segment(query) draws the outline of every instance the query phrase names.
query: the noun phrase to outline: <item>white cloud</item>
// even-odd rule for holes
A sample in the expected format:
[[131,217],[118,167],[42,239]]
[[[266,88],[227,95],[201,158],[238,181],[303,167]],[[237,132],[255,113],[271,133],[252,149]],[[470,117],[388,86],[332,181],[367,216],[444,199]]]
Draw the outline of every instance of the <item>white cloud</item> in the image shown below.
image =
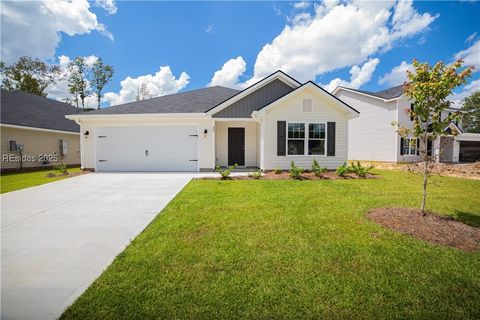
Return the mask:
[[183,71],[178,79],[174,76],[169,66],[162,66],[154,75],[150,74],[140,76],[136,78],[128,77],[121,81],[121,88],[118,93],[110,92],[105,93],[104,100],[107,101],[112,105],[116,105],[134,101],[140,87],[144,84],[146,85],[152,98],[168,94],[173,94],[184,88],[189,83],[190,79],[188,74]]
[[390,72],[385,74],[384,76],[379,79],[378,84],[382,85],[386,84],[390,86],[395,86],[399,85],[403,83],[407,80],[407,69],[408,71],[412,71],[414,70],[413,66],[405,61],[402,61],[400,65],[394,67]]
[[208,26],[205,30],[206,33],[213,33],[213,25],[212,24]]
[[103,34],[113,41],[113,35],[108,31],[104,25],[98,22],[97,17],[94,13],[90,11],[90,6],[87,0],[59,1],[1,1],[1,36],[2,38],[1,49],[2,60],[8,64],[16,61],[20,56],[27,55],[44,59],[53,59],[56,48],[61,40],[61,33],[65,33],[69,36],[84,34],[88,34],[95,30]]
[[323,86],[327,91],[331,92],[338,86],[344,86],[349,87],[355,89],[359,88],[366,83],[369,82],[377,66],[380,61],[378,58],[374,58],[367,61],[361,67],[357,65],[353,66],[350,70],[350,81],[343,80],[338,78],[331,80],[329,84]]
[[474,33],[467,37],[467,40],[466,38],[465,43],[469,43],[473,41],[476,37],[477,36],[477,32],[474,32]]
[[419,14],[413,7],[411,1],[387,2],[373,2],[357,1],[349,3],[339,2],[334,0],[315,5],[315,13],[308,19],[302,12],[300,17],[289,19],[293,24],[286,25],[280,34],[262,48],[255,61],[253,76],[246,84],[251,84],[279,69],[284,71],[301,81],[312,80],[317,76],[337,69],[362,64],[374,55],[389,49],[399,40],[418,34],[425,30],[438,17],[428,13]]
[[[47,86],[46,92],[49,98],[55,99],[61,101],[66,101],[67,97],[69,99],[73,98],[69,91],[68,87],[68,83],[69,73],[68,66],[71,61],[70,57],[63,55],[58,57],[59,65],[62,70],[59,80],[53,85]],[[97,101],[95,96],[92,94],[87,96],[85,100],[85,108],[97,108]],[[94,64],[98,58],[96,55],[84,56],[87,65],[90,66]],[[90,89],[90,85],[87,80],[87,88]]]
[[245,72],[246,68],[246,64],[243,58],[240,56],[236,58],[228,60],[222,67],[221,69],[215,72],[208,86],[214,86],[218,85],[222,86],[231,87],[231,88],[240,86],[239,81],[239,77]]
[[308,1],[298,1],[300,2],[295,2],[293,6],[294,6],[295,9],[304,9],[310,6],[310,2]]
[[474,92],[476,91],[480,91],[480,79],[477,79],[464,86],[460,92],[454,94],[449,97],[449,100],[453,101],[452,107],[457,108],[461,108],[463,105],[463,99],[464,99],[469,96]]
[[110,15],[114,14],[117,12],[117,8],[114,0],[95,0],[95,5],[104,9]]
[[282,12],[280,8],[277,4],[273,3],[272,8],[276,15],[278,16],[282,15]]
[[477,40],[472,46],[455,54],[455,56],[454,54],[455,60],[462,59],[463,59],[465,64],[468,65],[475,66],[476,68],[480,68],[480,40]]

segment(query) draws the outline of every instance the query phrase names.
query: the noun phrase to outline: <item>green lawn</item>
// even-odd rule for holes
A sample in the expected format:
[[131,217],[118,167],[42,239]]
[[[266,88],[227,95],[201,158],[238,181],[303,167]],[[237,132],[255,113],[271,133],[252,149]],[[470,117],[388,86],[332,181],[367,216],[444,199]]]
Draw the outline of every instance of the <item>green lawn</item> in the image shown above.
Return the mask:
[[[149,226],[113,263],[93,285],[63,314],[62,319],[373,319],[480,319],[480,253],[469,253],[451,248],[437,246],[381,228],[364,217],[369,209],[387,206],[418,206],[421,194],[421,177],[410,173],[393,171],[376,171],[382,178],[375,180],[296,181],[192,181]],[[480,226],[480,181],[443,177],[432,177],[428,207],[442,214],[452,214],[473,225]]]
[[[47,175],[49,173],[53,173],[56,171],[48,169],[49,170],[42,170],[31,172],[25,172],[17,173],[19,172],[3,173],[0,178],[1,189],[0,193],[4,193],[22,189],[39,185],[63,179],[68,178],[68,176],[61,176],[52,178],[48,178]],[[67,170],[71,173],[80,171],[80,168],[70,168]]]

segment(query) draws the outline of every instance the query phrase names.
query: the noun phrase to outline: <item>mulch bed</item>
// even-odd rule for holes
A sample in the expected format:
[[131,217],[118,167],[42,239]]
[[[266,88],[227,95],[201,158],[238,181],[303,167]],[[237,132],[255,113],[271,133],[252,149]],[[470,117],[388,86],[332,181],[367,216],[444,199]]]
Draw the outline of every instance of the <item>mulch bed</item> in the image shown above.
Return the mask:
[[[379,177],[370,173],[364,178],[362,178],[352,173],[347,174],[344,178],[337,175],[334,171],[329,171],[318,177],[312,172],[304,172],[299,179],[294,179],[297,180],[334,180],[341,179],[339,180],[352,179],[376,179]],[[283,171],[277,174],[273,171],[268,171],[263,174],[261,178],[257,179],[253,177],[247,175],[237,176],[230,176],[229,180],[295,180],[290,176],[289,171]],[[222,178],[219,176],[217,177],[203,177],[197,178],[200,180],[218,180]]]
[[389,229],[410,235],[416,238],[440,245],[454,247],[466,251],[480,251],[480,229],[465,224],[451,218],[428,212],[424,216],[419,209],[393,207],[395,208],[379,208],[371,211],[366,215],[370,219]]
[[60,174],[62,173],[57,174],[51,173],[47,174],[47,178],[65,177],[73,177],[81,175],[90,173],[90,171],[83,170],[83,171],[74,172],[70,172],[67,174]]

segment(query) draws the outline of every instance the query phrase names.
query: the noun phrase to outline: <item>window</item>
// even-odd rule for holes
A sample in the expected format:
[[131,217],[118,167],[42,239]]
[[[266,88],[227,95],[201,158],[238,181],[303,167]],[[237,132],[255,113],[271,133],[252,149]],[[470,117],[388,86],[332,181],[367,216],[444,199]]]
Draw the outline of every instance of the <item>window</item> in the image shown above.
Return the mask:
[[287,149],[289,155],[303,155],[305,147],[305,123],[288,123],[288,134]]
[[288,123],[287,150],[287,155],[326,155],[326,127],[325,123]]
[[416,153],[417,139],[404,138],[403,149],[403,155],[416,155]]
[[312,112],[312,99],[303,99],[303,103],[302,110],[304,112]]
[[308,155],[325,155],[325,123],[310,123],[309,126]]

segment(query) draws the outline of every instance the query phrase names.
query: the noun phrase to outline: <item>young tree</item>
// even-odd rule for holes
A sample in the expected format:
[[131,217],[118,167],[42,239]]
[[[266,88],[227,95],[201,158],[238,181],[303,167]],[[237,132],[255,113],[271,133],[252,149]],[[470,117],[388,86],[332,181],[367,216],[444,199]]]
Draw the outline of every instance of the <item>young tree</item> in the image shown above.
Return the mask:
[[1,81],[1,85],[2,89],[11,90],[19,89],[31,93],[42,96],[46,96],[45,90],[50,85],[55,83],[60,75],[61,67],[54,65],[48,65],[38,59],[34,59],[27,56],[22,56],[17,62],[10,66],[6,66],[3,62],[0,63]]
[[412,147],[418,148],[423,164],[423,192],[421,206],[421,211],[425,212],[429,171],[429,163],[433,161],[433,157],[429,156],[427,151],[428,141],[432,141],[443,134],[446,127],[453,121],[459,119],[460,112],[452,113],[442,120],[441,113],[453,103],[447,99],[451,94],[453,89],[465,83],[467,78],[471,76],[473,67],[468,67],[462,68],[463,60],[458,60],[450,65],[446,65],[442,62],[436,63],[433,67],[426,63],[421,63],[413,59],[414,72],[407,71],[408,82],[404,84],[404,93],[414,104],[413,110],[408,110],[413,121],[413,128],[401,127],[401,124],[396,124],[399,126],[398,131],[399,135],[405,138],[409,137],[413,137],[412,143],[418,139],[420,143]]
[[68,85],[69,91],[74,97],[77,102],[77,110],[78,108],[78,96],[80,99],[82,108],[86,107],[85,106],[85,99],[89,94],[88,79],[87,81],[88,71],[88,67],[83,57],[77,57],[69,63],[68,68],[69,72],[68,81]]
[[112,66],[104,64],[102,59],[98,58],[92,67],[92,77],[91,84],[97,99],[97,109],[101,108],[100,107],[102,92],[107,83],[110,81],[113,76],[114,71]]
[[136,101],[140,101],[143,100],[148,99],[151,97],[151,93],[149,89],[148,88],[147,84],[143,83],[142,83],[137,87]]
[[465,98],[462,110],[464,112],[462,115],[462,123],[464,128],[467,132],[471,132],[480,133],[480,90],[472,93],[469,97]]

